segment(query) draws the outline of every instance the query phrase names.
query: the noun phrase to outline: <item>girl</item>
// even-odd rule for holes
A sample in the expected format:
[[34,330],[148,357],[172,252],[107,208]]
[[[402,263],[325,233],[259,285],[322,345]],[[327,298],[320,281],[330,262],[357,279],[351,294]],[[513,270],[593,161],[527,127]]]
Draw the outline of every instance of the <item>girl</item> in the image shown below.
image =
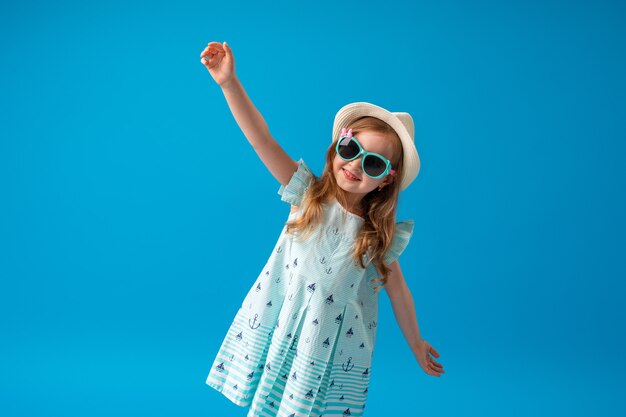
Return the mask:
[[417,177],[420,164],[413,137],[413,122],[409,113],[391,112],[369,103],[351,103],[340,109],[334,120],[332,142],[326,153],[326,165],[320,178],[316,177],[302,159],[297,162],[291,159],[271,135],[263,118],[248,97],[236,74],[232,50],[226,43],[210,42],[200,55],[202,63],[220,87],[237,122],[257,154],[281,185],[277,193],[291,206],[291,211],[269,259],[247,294],[228,331],[206,380],[208,384],[239,406],[250,407],[249,416],[317,416],[333,414],[363,416],[371,375],[378,315],[378,292],[383,285],[391,300],[396,318],[418,363],[428,375],[441,376],[443,367],[430,356],[439,357],[438,352],[420,336],[411,295],[397,259],[406,247],[413,232],[413,220],[395,222],[398,194]]

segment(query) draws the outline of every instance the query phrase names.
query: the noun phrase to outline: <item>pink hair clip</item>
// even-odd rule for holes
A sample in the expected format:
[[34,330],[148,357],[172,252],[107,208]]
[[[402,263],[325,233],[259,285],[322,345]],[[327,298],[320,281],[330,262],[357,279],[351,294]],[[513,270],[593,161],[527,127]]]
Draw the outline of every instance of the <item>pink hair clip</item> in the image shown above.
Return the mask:
[[352,128],[351,128],[348,130],[345,129],[347,128],[342,128],[342,130],[340,136],[343,137],[352,137]]

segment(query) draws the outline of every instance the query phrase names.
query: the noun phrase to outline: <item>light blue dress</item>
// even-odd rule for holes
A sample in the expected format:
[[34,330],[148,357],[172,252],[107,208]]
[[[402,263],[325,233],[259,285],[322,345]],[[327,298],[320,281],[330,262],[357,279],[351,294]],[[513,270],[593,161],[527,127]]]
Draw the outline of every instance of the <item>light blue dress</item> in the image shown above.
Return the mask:
[[[249,416],[363,416],[370,381],[378,318],[378,293],[370,280],[380,278],[372,262],[362,269],[352,258],[355,238],[365,219],[345,210],[337,201],[324,205],[324,221],[305,242],[285,233],[285,226],[266,264],[250,289],[230,326],[205,382],[239,406],[250,407]],[[314,175],[301,158],[298,168],[286,186],[281,186],[278,193],[283,201],[299,207],[305,191]],[[392,245],[384,257],[388,265],[400,256],[407,245],[413,232],[413,220],[397,222]],[[288,221],[301,215],[300,209],[289,215]]]

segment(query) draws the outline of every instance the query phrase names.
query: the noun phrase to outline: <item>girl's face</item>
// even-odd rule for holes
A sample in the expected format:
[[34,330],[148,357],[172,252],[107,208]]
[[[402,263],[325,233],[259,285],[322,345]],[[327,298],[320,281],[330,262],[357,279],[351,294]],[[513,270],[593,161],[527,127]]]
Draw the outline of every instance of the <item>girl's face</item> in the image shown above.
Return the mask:
[[[345,161],[336,154],[333,161],[333,173],[338,185],[344,190],[350,193],[356,194],[359,200],[368,193],[380,186],[389,184],[392,180],[392,176],[388,175],[379,179],[375,179],[371,178],[364,173],[362,169],[362,161],[363,155],[351,161]],[[353,135],[366,151],[377,153],[392,161],[393,154],[392,143],[384,134],[372,131],[363,131]],[[356,180],[349,177],[356,177]]]

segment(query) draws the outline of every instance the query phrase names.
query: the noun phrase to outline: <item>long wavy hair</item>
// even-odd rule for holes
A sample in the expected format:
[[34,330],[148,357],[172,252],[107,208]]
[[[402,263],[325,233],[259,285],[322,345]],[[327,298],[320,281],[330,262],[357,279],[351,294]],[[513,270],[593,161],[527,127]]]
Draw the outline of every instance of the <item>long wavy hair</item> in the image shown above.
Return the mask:
[[[352,128],[353,135],[366,131],[373,131],[384,134],[387,140],[392,141],[393,156],[391,160],[392,166],[397,173],[393,181],[385,186],[380,190],[376,188],[364,196],[360,203],[361,212],[365,213],[363,225],[356,238],[353,256],[354,262],[365,269],[364,254],[369,258],[368,263],[373,262],[381,277],[372,281],[381,284],[374,289],[377,291],[386,284],[391,269],[383,263],[385,254],[391,245],[395,229],[397,203],[400,191],[400,186],[403,176],[403,149],[400,139],[394,129],[382,120],[372,117],[366,116],[353,121],[346,129]],[[326,155],[326,164],[320,177],[314,177],[303,197],[301,204],[302,215],[286,224],[286,232],[307,238],[323,218],[323,204],[329,203],[334,197],[344,207],[346,207],[348,192],[339,187],[333,173],[333,161],[336,155],[336,144],[339,138],[337,136],[328,149]]]

